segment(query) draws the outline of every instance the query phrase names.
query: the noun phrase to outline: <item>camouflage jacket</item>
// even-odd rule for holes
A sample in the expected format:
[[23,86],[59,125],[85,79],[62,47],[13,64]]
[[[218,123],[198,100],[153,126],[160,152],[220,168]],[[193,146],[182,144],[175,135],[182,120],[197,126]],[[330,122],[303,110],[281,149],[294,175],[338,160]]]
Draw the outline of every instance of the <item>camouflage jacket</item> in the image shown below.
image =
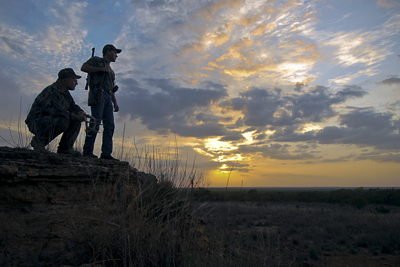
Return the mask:
[[60,88],[58,82],[56,82],[51,85],[46,87],[35,99],[33,104],[25,121],[28,124],[32,120],[36,120],[41,117],[45,116],[49,116],[65,118],[69,120],[78,120],[77,114],[84,111],[77,105],[76,105],[69,91],[65,92]]

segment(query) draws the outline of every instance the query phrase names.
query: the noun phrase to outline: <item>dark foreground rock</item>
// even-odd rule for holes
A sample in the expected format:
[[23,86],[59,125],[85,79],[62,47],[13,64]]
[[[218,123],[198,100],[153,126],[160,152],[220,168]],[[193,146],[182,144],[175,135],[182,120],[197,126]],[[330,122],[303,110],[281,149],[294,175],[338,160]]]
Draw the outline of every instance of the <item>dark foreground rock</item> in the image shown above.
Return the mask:
[[85,252],[79,239],[79,235],[82,231],[87,213],[98,205],[99,201],[94,193],[108,190],[109,185],[115,185],[123,189],[124,183],[128,181],[132,184],[143,185],[157,182],[154,176],[138,171],[125,162],[87,158],[74,156],[60,155],[48,152],[40,153],[29,150],[0,147],[0,219],[1,223],[0,240],[0,266],[43,266],[80,265]]

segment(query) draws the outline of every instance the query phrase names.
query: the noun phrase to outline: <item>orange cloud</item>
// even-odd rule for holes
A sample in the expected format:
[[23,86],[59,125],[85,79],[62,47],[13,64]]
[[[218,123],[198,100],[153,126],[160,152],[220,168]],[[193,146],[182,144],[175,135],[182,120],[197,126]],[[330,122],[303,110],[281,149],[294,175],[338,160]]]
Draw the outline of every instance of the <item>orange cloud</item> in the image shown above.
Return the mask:
[[225,68],[225,66],[222,66],[221,64],[221,66],[214,62],[208,62],[208,65],[215,68]]
[[258,36],[262,36],[265,32],[270,30],[276,27],[277,26],[273,23],[269,23],[271,24],[261,24],[256,27],[256,28],[249,32],[253,35]]
[[256,22],[259,17],[259,15],[251,16],[249,15],[239,19],[238,21],[241,25],[246,26],[251,26]]
[[221,33],[221,34],[216,35],[213,39],[214,46],[217,47],[228,42],[230,39],[230,34],[225,33]]
[[246,1],[242,0],[218,0],[214,2],[211,2],[197,12],[195,15],[198,18],[202,18],[209,19],[213,16],[212,15],[216,13],[220,10],[224,8],[237,8],[241,6]]
[[315,81],[315,77],[309,76],[311,77],[307,77],[302,81],[304,82],[297,82],[296,81],[295,86],[308,86],[311,82]]
[[242,59],[245,60],[245,58],[240,51],[241,50],[252,46],[254,42],[254,40],[251,40],[247,38],[244,38],[238,41],[234,44],[229,47],[229,53],[225,54],[215,60],[218,62],[234,58],[238,59]]
[[391,8],[395,7],[399,5],[399,3],[395,2],[389,2],[385,0],[379,0],[377,3],[378,6],[386,7],[387,8]]
[[252,75],[258,74],[263,72],[266,71],[275,71],[276,69],[276,65],[271,61],[270,60],[269,64],[254,64],[243,66],[245,65],[238,65],[232,68],[224,70],[224,73],[232,76],[238,78],[246,78]]
[[206,46],[205,45],[204,43],[200,42],[193,42],[192,44],[183,46],[182,48],[182,52],[185,53],[187,53],[193,51],[200,51],[204,50]]
[[270,13],[275,13],[276,11],[276,9],[270,6],[267,6],[263,9],[265,9],[265,12]]
[[226,60],[232,57],[231,54],[227,53],[228,54],[225,54],[215,60],[218,62]]
[[201,59],[199,58],[195,58],[191,60],[192,65],[193,64],[197,64],[200,63]]
[[245,48],[251,47],[253,45],[254,41],[247,38],[243,38],[234,44],[229,48],[230,52],[232,53],[236,52]]
[[316,44],[306,44],[306,42],[299,40],[297,40],[293,43],[289,43],[285,45],[282,45],[279,47],[288,49],[287,58],[290,58],[297,57],[297,62],[312,63],[316,61],[317,59],[321,59],[321,55],[320,57]]
[[212,71],[215,69],[211,67],[200,67],[199,69],[207,71]]
[[284,5],[283,3],[280,8],[282,9],[296,5],[298,2],[297,0],[291,0],[287,1]]
[[201,73],[189,73],[184,75],[187,75],[185,76],[199,77],[199,78],[210,77],[209,75]]

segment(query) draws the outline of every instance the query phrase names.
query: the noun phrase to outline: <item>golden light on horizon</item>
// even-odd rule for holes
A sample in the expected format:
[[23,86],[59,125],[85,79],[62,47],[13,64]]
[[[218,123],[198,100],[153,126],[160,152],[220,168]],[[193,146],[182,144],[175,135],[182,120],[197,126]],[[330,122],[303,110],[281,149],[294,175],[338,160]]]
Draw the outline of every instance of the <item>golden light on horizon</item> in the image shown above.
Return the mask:
[[210,157],[214,157],[215,156],[207,152],[200,148],[193,148],[195,151],[202,155]]
[[223,141],[219,141],[220,138],[211,138],[205,140],[205,148],[213,152],[218,153],[222,153],[218,151],[229,151],[234,150],[238,148],[237,146],[233,146],[231,143]]
[[309,132],[312,131],[317,131],[323,129],[320,125],[314,124],[308,123],[310,124],[305,124],[300,132],[303,133]]
[[223,170],[227,169],[230,167],[226,164],[224,164],[218,169]]
[[246,138],[246,141],[242,144],[251,144],[253,143],[253,139],[252,135],[256,132],[254,129],[254,131],[243,133],[245,134],[241,134]]
[[212,161],[219,162],[236,161],[241,161],[243,160],[243,156],[242,158],[241,154],[235,154],[235,156],[220,156],[217,158],[212,160]]

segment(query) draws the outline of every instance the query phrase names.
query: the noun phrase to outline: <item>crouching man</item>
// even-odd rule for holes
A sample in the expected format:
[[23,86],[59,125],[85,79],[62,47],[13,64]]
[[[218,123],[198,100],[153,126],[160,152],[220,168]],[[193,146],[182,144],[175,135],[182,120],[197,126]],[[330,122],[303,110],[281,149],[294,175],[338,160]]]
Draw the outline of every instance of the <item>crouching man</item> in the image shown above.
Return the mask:
[[46,146],[55,138],[62,133],[63,134],[56,153],[65,154],[69,154],[73,153],[73,145],[80,131],[81,124],[85,119],[84,112],[74,101],[69,91],[73,91],[78,83],[77,81],[82,76],[76,75],[72,68],[67,68],[59,71],[57,81],[47,87],[36,97],[27,117],[25,121],[30,132],[34,134],[30,145],[36,150],[44,150]]

